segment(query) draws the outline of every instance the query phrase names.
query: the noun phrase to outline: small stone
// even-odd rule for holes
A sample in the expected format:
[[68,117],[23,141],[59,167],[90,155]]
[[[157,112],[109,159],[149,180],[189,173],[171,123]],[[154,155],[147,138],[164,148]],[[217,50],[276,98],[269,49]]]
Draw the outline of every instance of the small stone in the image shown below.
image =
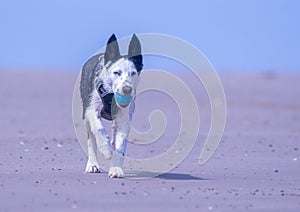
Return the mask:
[[77,204],[75,203],[73,203],[71,207],[74,209],[78,208],[77,207]]

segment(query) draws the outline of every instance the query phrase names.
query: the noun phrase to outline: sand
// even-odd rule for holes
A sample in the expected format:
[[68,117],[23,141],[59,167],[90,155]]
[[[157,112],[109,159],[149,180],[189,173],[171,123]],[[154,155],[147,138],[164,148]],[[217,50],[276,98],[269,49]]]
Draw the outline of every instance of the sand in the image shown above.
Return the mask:
[[[225,89],[228,110],[226,127],[222,141],[218,149],[209,162],[202,166],[197,165],[197,160],[207,133],[210,119],[209,104],[203,88],[187,76],[180,76],[186,78],[199,103],[201,116],[200,134],[195,147],[189,156],[176,168],[169,173],[154,178],[142,180],[124,179],[108,179],[107,173],[93,174],[84,173],[87,157],[77,141],[72,122],[72,93],[77,76],[76,72],[51,72],[47,73],[29,72],[4,72],[0,73],[0,184],[0,211],[300,211],[300,98],[299,74],[255,74],[220,74]],[[128,145],[128,154],[133,157],[143,155],[142,152],[157,154],[162,153],[173,141],[174,134],[170,133],[160,138],[160,143],[139,148],[132,144]],[[142,97],[137,104],[136,125],[143,129],[148,127],[143,109],[156,102],[151,99]],[[170,119],[177,109],[171,105],[168,110]],[[170,129],[177,129],[175,125],[178,121],[175,117],[175,121],[168,122]]]

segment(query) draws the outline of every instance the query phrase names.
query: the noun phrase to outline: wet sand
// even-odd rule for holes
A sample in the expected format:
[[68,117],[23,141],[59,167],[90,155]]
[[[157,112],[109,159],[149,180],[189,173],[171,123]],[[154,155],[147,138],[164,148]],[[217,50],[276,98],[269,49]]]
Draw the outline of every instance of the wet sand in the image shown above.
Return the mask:
[[[227,99],[227,124],[221,144],[211,160],[202,167],[196,163],[209,127],[210,116],[209,102],[202,87],[194,80],[182,75],[189,83],[190,88],[195,91],[201,114],[200,134],[195,147],[189,156],[176,168],[169,173],[154,178],[142,180],[124,179],[108,179],[107,173],[93,174],[84,174],[87,157],[76,139],[72,121],[72,94],[77,75],[76,73],[0,72],[0,183],[0,211],[273,211],[300,211],[300,88],[300,74],[222,74],[221,76]],[[154,144],[140,149],[133,144],[128,145],[128,155],[143,155],[143,151],[149,153],[158,154],[172,144],[174,135],[171,133],[161,138],[161,144]],[[137,103],[137,112],[134,123],[142,129],[148,126],[143,109],[150,105],[149,98],[142,98]],[[167,108],[171,118],[176,112],[176,107],[171,105]],[[168,122],[170,129],[177,129],[176,120]],[[155,105],[155,101],[151,100],[151,104]]]

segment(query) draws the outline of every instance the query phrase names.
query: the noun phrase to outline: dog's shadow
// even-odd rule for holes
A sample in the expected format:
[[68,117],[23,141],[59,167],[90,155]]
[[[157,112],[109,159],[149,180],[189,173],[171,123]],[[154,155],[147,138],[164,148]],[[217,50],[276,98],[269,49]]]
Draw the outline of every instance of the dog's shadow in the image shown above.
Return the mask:
[[126,173],[125,178],[134,179],[139,179],[156,178],[168,180],[210,180],[208,179],[207,179],[195,176],[189,174],[181,173],[160,173],[144,171],[140,171],[136,172]]
[[209,180],[207,179],[195,176],[189,174],[179,173],[165,173],[160,175],[159,175],[154,178],[157,178],[171,180]]

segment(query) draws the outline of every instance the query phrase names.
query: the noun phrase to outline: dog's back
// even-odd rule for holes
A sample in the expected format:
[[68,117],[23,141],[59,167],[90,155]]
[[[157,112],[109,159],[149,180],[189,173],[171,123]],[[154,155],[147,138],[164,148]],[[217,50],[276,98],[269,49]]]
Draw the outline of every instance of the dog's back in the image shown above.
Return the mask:
[[100,59],[103,54],[97,54],[99,55],[95,55],[88,60],[84,65],[82,69],[81,75],[80,86],[80,92],[82,101],[83,109],[83,120],[85,117],[85,113],[86,109],[90,106],[92,100],[92,96],[95,88],[95,85],[96,81],[95,80],[98,73],[101,69]]

